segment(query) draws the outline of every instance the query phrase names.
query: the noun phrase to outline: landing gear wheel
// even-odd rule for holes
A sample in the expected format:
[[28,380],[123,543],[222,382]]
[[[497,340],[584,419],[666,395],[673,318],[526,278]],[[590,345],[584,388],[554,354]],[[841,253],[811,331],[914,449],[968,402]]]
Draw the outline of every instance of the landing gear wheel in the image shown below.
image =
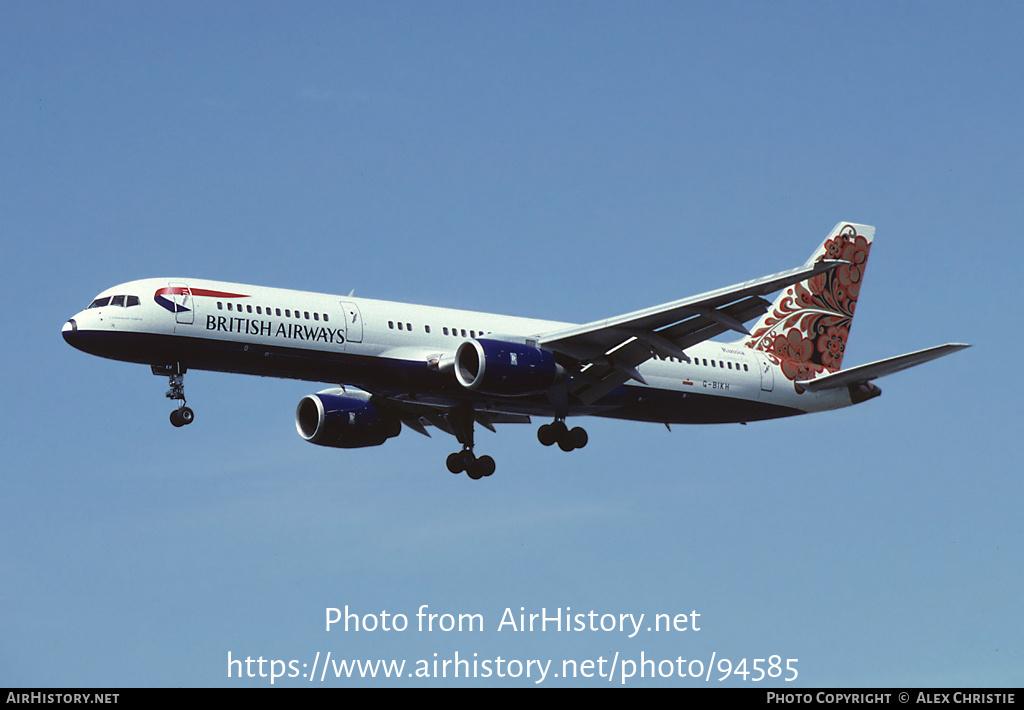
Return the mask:
[[447,457],[446,464],[449,471],[454,474],[460,474],[464,469],[460,452],[456,452],[451,454]]
[[170,415],[170,422],[176,427],[181,427],[191,423],[194,419],[194,412],[188,407],[182,407],[172,411]]
[[579,449],[585,447],[589,440],[586,430],[581,427],[575,427],[568,432],[568,435],[573,444],[574,448]]
[[493,474],[496,468],[495,460],[487,454],[477,459],[475,466],[484,478]]
[[555,432],[552,424],[544,424],[539,427],[537,434],[538,439],[543,446],[550,446],[554,444],[556,440]]

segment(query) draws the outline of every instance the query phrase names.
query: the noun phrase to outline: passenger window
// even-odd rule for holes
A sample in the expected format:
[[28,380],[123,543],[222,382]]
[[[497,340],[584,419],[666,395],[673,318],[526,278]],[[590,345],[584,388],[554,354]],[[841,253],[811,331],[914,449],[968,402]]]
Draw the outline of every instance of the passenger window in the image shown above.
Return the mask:
[[448,334],[449,336],[449,331],[448,327],[443,327],[443,334],[447,336]]
[[324,322],[328,322],[329,320],[328,314],[323,314],[323,318]]
[[311,319],[310,318],[310,316],[309,312],[304,312],[304,318],[307,320]]
[[319,321],[319,314],[315,312],[313,313],[313,317],[315,321]]
[[403,323],[399,322],[398,323],[398,328],[400,331],[403,330]]
[[424,328],[425,328],[425,332],[429,334],[430,332],[430,327],[429,325],[425,325]]
[[281,309],[279,308],[275,308],[276,316],[280,317],[281,315]]
[[394,329],[394,323],[393,321],[389,321],[388,323],[389,329]]
[[233,311],[233,304],[230,302],[228,302],[227,305],[227,310],[229,311]]

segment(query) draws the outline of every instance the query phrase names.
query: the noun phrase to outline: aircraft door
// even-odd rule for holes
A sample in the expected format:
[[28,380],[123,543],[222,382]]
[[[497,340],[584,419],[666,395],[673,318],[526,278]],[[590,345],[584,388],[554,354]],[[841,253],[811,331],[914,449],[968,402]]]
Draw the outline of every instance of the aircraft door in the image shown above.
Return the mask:
[[174,305],[175,318],[178,324],[194,324],[194,302],[190,289],[186,284],[178,283],[170,283],[171,291],[171,299]]
[[754,351],[759,365],[761,380],[761,390],[765,392],[772,392],[774,384],[774,371],[771,362],[760,352]]
[[361,343],[363,334],[363,327],[362,318],[358,307],[355,303],[342,301],[341,306],[342,310],[345,315],[346,329],[346,339],[348,342]]

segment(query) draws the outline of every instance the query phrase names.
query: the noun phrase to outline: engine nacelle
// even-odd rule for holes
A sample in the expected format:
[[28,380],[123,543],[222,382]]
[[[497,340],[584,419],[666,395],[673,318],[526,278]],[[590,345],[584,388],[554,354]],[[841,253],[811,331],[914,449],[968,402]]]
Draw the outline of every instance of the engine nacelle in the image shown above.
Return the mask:
[[491,395],[511,396],[543,393],[564,376],[564,369],[558,365],[550,352],[528,345],[493,339],[474,339],[462,343],[456,352],[454,369],[456,377],[460,384],[468,389]]
[[402,431],[400,419],[380,412],[372,403],[370,394],[359,391],[346,391],[339,389],[330,389],[302,398],[296,408],[296,427],[299,434],[307,441],[318,445],[341,448],[356,448],[381,445],[389,438],[396,436]]

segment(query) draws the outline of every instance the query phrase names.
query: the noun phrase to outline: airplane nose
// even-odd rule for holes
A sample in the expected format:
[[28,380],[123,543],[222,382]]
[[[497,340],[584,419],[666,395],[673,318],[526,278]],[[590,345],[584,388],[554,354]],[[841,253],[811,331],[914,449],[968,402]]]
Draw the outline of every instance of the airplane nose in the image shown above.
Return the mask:
[[77,322],[72,318],[65,323],[62,329],[62,334],[66,342],[71,345],[75,345],[75,340],[77,333]]

